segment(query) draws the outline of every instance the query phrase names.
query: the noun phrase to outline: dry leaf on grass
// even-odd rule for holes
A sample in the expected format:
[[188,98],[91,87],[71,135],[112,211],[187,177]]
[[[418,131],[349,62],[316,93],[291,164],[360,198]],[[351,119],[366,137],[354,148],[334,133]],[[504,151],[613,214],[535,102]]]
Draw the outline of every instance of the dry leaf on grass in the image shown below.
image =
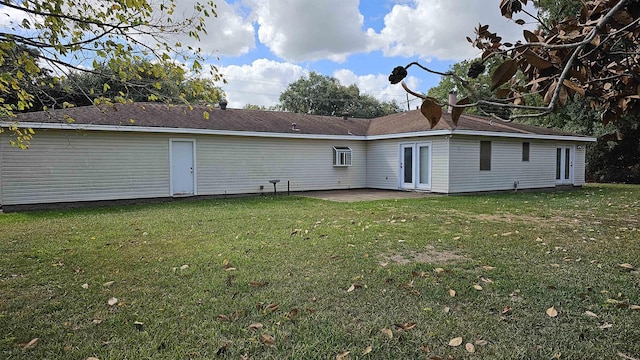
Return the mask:
[[410,323],[398,324],[394,324],[394,326],[401,330],[406,331],[411,330],[415,328],[417,324],[414,322],[408,322]]
[[552,306],[546,310],[546,314],[550,317],[555,318],[553,317],[557,317],[558,313],[556,309]]
[[39,338],[35,338],[25,343],[20,343],[17,345],[21,347],[24,349],[29,349],[33,348],[38,344],[39,340]]
[[268,346],[275,346],[276,342],[274,338],[271,336],[267,334],[262,334],[260,337],[262,343]]
[[478,284],[474,284],[473,287],[475,290],[482,291],[483,289],[483,287]]
[[461,337],[458,337],[451,339],[448,344],[448,345],[452,347],[456,347],[461,345],[463,341],[463,338]]
[[119,302],[117,298],[113,297],[112,297],[107,301],[109,302],[107,302],[109,306],[113,306],[117,304]]
[[480,346],[486,346],[488,343],[488,341],[483,339],[479,339],[474,341],[474,344]]
[[634,270],[634,266],[628,263],[621,263],[623,264],[619,264],[618,266],[623,268],[626,269],[630,270]]
[[390,329],[384,328],[381,331],[381,332],[386,338],[391,339],[393,338],[393,333]]
[[452,289],[449,289],[449,293],[450,297],[455,297],[456,295],[456,291]]
[[466,343],[465,346],[466,351],[470,353],[475,353],[475,346],[471,343]]
[[605,322],[605,323],[597,327],[600,328],[598,329],[605,330],[610,328],[614,325]]
[[371,345],[370,345],[363,351],[362,355],[366,355],[372,352],[372,348],[373,349]]
[[491,270],[495,269],[495,267],[487,265],[483,265],[483,267],[482,265],[483,269],[487,270]]
[[84,289],[88,289],[89,287],[90,286],[86,283],[85,283],[80,286]]
[[85,360],[100,360],[98,358],[94,357],[89,357]]
[[275,303],[273,303],[266,306],[265,311],[270,312],[274,312],[279,309],[279,304]]
[[348,357],[350,353],[350,351],[346,351],[342,353],[336,355],[336,360],[344,360],[348,359]]
[[584,314],[590,317],[596,318],[600,317],[598,315],[590,311],[585,311]]
[[631,310],[640,310],[640,305],[630,305],[629,308]]
[[260,329],[264,326],[263,325],[262,323],[253,323],[249,325],[249,329],[254,330]]
[[438,268],[440,267],[436,268],[435,267],[434,272],[439,273],[441,273],[445,271],[443,268]]

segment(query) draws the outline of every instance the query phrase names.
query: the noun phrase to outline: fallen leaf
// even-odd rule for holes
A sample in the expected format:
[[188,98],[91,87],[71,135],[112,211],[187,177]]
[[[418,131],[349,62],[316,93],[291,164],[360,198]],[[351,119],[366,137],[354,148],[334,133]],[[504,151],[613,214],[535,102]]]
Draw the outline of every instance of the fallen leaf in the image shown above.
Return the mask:
[[495,268],[495,267],[487,265],[485,265],[484,264],[483,269],[488,270],[494,270]]
[[618,266],[629,270],[634,270],[634,266],[628,263],[621,263],[623,264],[619,264]]
[[630,305],[629,308],[631,310],[640,310],[640,305]]
[[381,331],[382,334],[389,339],[392,339],[393,337],[393,333],[390,329],[384,328]]
[[546,314],[550,317],[557,317],[558,313],[556,309],[552,306],[546,310]]
[[229,347],[229,343],[224,343],[222,347],[220,347],[216,353],[217,356],[221,356],[227,351]]
[[261,340],[265,345],[270,346],[275,346],[276,343],[275,339],[271,336],[267,334],[262,334],[260,337]]
[[355,286],[353,283],[347,290],[348,293],[353,292],[355,290]]
[[421,348],[422,352],[427,353],[431,352],[431,351],[430,347],[426,345],[422,345]]
[[481,291],[483,290],[482,286],[478,285],[479,284],[474,284],[473,287],[476,290]]
[[467,352],[471,353],[475,353],[475,346],[471,343],[466,343],[465,346],[465,350],[466,348]]
[[253,323],[249,325],[249,329],[254,330],[260,329],[264,326],[263,325],[262,323]]
[[298,314],[299,310],[296,308],[294,308],[288,312],[286,316],[288,319],[292,319]]
[[463,341],[463,338],[461,337],[457,337],[452,339],[451,339],[448,345],[452,347],[456,347],[461,345]]
[[494,281],[488,278],[481,277],[480,280],[485,283],[494,283]]
[[450,312],[450,308],[449,307],[445,307],[444,309],[444,313],[449,313]]
[[102,284],[103,287],[107,287],[111,286],[114,282],[115,281],[109,281]]
[[596,314],[590,311],[585,311],[584,314],[590,317],[598,318],[599,316]]
[[450,297],[455,297],[456,295],[456,291],[452,289],[449,289],[449,293]]
[[265,310],[269,312],[273,312],[279,309],[279,304],[275,303],[273,303],[266,306]]
[[100,360],[98,358],[94,357],[89,357],[85,360]]
[[343,360],[348,359],[348,357],[350,353],[350,351],[346,351],[342,353],[336,355],[336,360]]
[[483,339],[479,339],[474,341],[474,344],[480,346],[486,346],[488,343],[488,341]]
[[440,267],[436,268],[433,270],[437,273],[441,273],[445,271],[443,268],[438,268]]
[[251,281],[247,284],[252,287],[262,287],[268,285],[268,282],[261,282],[255,281]]
[[624,359],[629,360],[639,360],[639,359],[632,357],[620,352],[617,352],[617,356],[618,356]]
[[180,270],[185,270],[189,268],[189,265],[185,265],[187,264],[183,265],[180,267]]
[[38,344],[39,340],[39,338],[33,338],[33,339],[26,343],[21,343],[17,345],[21,347],[24,349],[29,349],[33,348]]
[[502,313],[503,315],[508,313],[511,312],[512,308],[511,306],[505,306],[507,307],[503,308]]
[[370,345],[363,351],[362,355],[366,355],[372,352],[372,348],[373,349],[371,345]]
[[84,284],[83,284],[80,286],[84,289],[88,289],[89,287],[90,286],[86,283]]
[[144,323],[139,321],[135,321],[134,323],[134,327],[139,331],[143,331],[144,329]]
[[414,322],[408,322],[410,323],[398,324],[394,324],[397,328],[406,331],[411,330],[415,328],[417,324]]
[[109,306],[113,306],[115,305],[119,302],[117,298],[113,297],[112,297],[108,300],[108,304]]
[[103,320],[99,319],[96,319],[92,320],[92,323],[97,325],[98,324],[102,323]]
[[605,322],[603,325],[598,326],[599,329],[604,330],[611,328],[614,325]]

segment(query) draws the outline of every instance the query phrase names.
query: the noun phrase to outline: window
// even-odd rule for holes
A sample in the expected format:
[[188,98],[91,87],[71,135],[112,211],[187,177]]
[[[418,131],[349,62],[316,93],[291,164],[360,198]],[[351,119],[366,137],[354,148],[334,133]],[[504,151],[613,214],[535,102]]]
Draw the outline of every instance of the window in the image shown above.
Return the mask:
[[481,141],[480,144],[480,170],[483,171],[487,171],[491,170],[491,141]]
[[333,166],[352,166],[352,151],[349,147],[343,146],[334,146],[333,149]]
[[528,142],[523,142],[522,145],[522,161],[525,162],[529,162],[530,156],[530,143]]

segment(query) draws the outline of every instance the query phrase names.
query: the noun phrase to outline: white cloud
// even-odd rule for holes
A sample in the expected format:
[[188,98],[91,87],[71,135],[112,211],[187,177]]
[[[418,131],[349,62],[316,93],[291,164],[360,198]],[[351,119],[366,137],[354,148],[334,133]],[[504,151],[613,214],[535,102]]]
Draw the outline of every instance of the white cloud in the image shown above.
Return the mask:
[[[239,56],[247,53],[255,47],[255,30],[253,24],[242,15],[241,10],[238,5],[229,5],[227,1],[215,0],[217,17],[210,17],[206,19],[206,24],[207,34],[201,34],[200,41],[190,39],[183,41],[195,48],[200,48],[204,53],[229,56]],[[175,13],[187,17],[193,15],[193,7],[198,0],[181,0],[176,2],[177,8]]]
[[219,68],[229,84],[221,85],[227,96],[229,107],[236,108],[241,108],[247,104],[251,104],[270,107],[279,103],[279,96],[287,87],[290,83],[295,81],[309,72],[298,65],[265,59],[259,59],[254,61],[249,65],[244,65],[240,66],[234,65]]
[[475,49],[466,41],[466,37],[474,37],[473,32],[478,23],[489,24],[491,31],[496,32],[505,39],[512,39],[521,38],[522,27],[501,16],[499,8],[500,0],[415,0],[408,4],[399,4],[394,6],[384,19],[385,26],[380,34],[386,43],[384,50],[385,56],[400,56],[409,57],[418,56],[424,59],[435,58],[446,60],[460,60],[476,57],[479,51]]
[[[398,85],[393,85],[389,83],[388,74],[371,74],[359,76],[352,71],[347,69],[341,69],[333,73],[333,76],[339,80],[342,85],[348,86],[354,83],[360,90],[361,94],[365,94],[370,95],[381,101],[390,101],[395,100],[398,104],[402,104],[402,108],[406,108],[406,93],[403,88]],[[416,76],[408,76],[405,80],[409,88],[414,89],[419,88],[421,82]]]
[[258,32],[259,40],[268,47],[276,55],[288,61],[301,61],[327,59],[339,62],[344,61],[349,54],[369,51],[374,48],[373,44],[377,37],[373,30],[363,31],[364,16],[358,10],[359,0],[299,0],[293,1],[271,0],[247,0],[245,1],[253,10],[253,16],[258,25]]

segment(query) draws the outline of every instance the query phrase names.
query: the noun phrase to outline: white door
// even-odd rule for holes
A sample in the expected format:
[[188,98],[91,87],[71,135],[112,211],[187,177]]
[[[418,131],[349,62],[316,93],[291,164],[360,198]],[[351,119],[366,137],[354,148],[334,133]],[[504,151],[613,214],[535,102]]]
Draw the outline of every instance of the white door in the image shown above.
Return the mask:
[[573,148],[570,146],[557,146],[556,151],[556,184],[561,185],[569,184],[573,184],[573,161],[574,163],[573,154]]
[[178,196],[195,195],[195,172],[194,149],[194,141],[188,140],[173,140],[170,142],[171,152],[170,164],[171,168],[171,196]]
[[415,189],[414,168],[414,144],[402,144],[400,151],[400,187],[403,189]]
[[431,142],[423,142],[421,143],[400,144],[400,162],[399,166],[400,170],[400,188],[411,190],[415,189],[430,190],[431,186]]

